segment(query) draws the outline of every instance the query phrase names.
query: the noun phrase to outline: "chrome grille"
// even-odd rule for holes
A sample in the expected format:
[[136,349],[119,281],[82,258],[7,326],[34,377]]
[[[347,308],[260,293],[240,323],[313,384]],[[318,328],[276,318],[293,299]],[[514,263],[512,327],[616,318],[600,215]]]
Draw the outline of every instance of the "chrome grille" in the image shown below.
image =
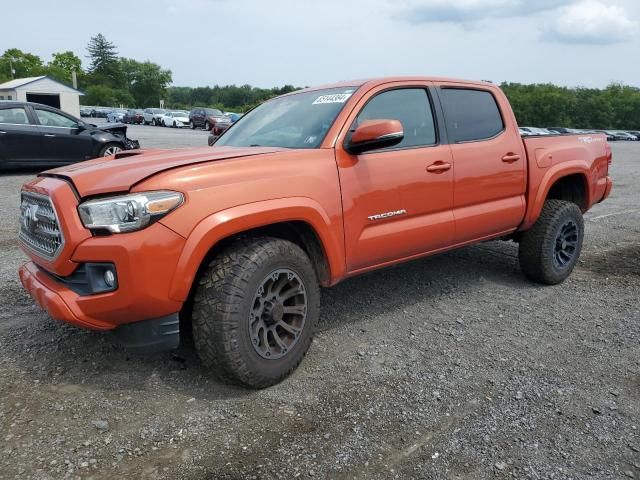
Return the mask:
[[39,255],[50,260],[55,259],[63,247],[64,241],[62,233],[60,229],[56,212],[50,200],[47,196],[30,192],[22,191],[20,212],[21,210],[19,237],[23,244]]

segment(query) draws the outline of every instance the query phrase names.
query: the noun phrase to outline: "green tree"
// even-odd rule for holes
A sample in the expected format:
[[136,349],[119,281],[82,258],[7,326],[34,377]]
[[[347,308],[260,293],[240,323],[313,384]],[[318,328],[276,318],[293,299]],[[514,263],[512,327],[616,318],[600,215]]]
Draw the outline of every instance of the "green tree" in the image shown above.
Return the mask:
[[[16,48],[12,48],[5,51],[0,58],[0,81],[4,82],[12,78],[21,78],[37,76],[45,74],[45,69],[41,57],[28,53],[24,52]],[[15,72],[12,77],[12,67]]]
[[87,47],[88,57],[90,60],[90,65],[88,71],[91,76],[94,83],[98,83],[105,84],[112,87],[118,87],[122,82],[121,74],[119,66],[120,66],[115,45],[108,40],[100,33],[91,38]]
[[166,88],[171,83],[172,79],[171,71],[162,69],[159,65],[148,61],[143,62],[139,62],[135,60],[122,58],[120,61],[120,69],[124,83],[123,87],[129,91],[135,100],[137,107],[146,107],[159,105],[159,99],[166,97]]
[[104,85],[91,85],[85,89],[86,96],[83,99],[83,104],[88,105],[117,106],[122,105],[126,107],[131,107],[135,106],[135,101],[132,95],[127,90],[121,89],[114,89]]
[[83,77],[82,60],[71,51],[67,51],[52,54],[52,59],[47,66],[47,74],[57,80],[69,83],[72,81],[72,72],[75,71],[79,80]]

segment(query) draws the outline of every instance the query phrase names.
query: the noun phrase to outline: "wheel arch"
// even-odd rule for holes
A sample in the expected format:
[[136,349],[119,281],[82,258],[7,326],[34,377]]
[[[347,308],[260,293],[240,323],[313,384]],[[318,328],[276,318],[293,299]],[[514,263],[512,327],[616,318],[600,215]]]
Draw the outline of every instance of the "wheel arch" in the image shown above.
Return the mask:
[[566,200],[576,204],[584,214],[592,205],[592,193],[589,181],[589,169],[581,162],[575,162],[570,166],[563,164],[558,164],[558,168],[549,170],[541,180],[536,194],[528,197],[529,204],[526,216],[519,230],[527,230],[534,224],[540,215],[544,206],[546,200],[551,199]]
[[309,256],[316,271],[321,285],[328,286],[334,283],[344,275],[345,265],[341,241],[331,227],[331,220],[312,199],[294,199],[288,198],[248,204],[212,214],[197,225],[188,237],[178,263],[170,291],[170,297],[175,300],[186,301],[202,267],[213,256],[235,239],[246,236],[271,236],[291,241],[301,247]]

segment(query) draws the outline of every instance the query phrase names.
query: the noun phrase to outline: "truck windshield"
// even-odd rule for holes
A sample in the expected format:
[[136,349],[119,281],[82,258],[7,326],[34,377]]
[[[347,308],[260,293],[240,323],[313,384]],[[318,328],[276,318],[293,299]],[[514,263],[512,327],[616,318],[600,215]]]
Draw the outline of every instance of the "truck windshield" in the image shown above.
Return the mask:
[[266,102],[245,115],[216,142],[214,146],[225,146],[240,147],[261,146],[306,149],[318,148],[344,105],[357,87],[343,87],[299,93],[280,97]]

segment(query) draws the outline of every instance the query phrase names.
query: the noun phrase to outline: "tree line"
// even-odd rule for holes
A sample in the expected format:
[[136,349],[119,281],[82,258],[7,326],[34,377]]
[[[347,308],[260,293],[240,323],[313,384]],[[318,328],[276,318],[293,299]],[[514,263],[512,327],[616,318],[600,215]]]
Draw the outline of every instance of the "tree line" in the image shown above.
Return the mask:
[[[298,89],[292,85],[270,88],[260,88],[244,85],[189,87],[172,86],[172,72],[153,62],[120,57],[116,46],[105,38],[101,33],[90,39],[87,48],[88,67],[84,69],[82,59],[72,51],[54,53],[50,62],[44,62],[39,56],[13,48],[6,50],[0,58],[0,83],[16,78],[46,75],[70,85],[73,72],[77,72],[78,88],[86,94],[81,101],[84,105],[91,105],[136,107],[140,108],[158,106],[161,98],[167,107],[177,109],[189,109],[195,106],[207,106],[229,111],[243,112],[268,99]],[[603,89],[562,87],[551,84],[534,84],[502,83],[501,87],[511,102],[520,126],[559,126],[576,128],[627,129],[640,129],[640,88],[614,83]]]
[[509,99],[519,124],[523,126],[551,127],[556,126],[584,129],[621,129],[640,130],[640,89],[617,83],[611,84],[604,89],[563,87],[550,84],[537,84],[527,85],[515,83],[504,83],[500,86]]

